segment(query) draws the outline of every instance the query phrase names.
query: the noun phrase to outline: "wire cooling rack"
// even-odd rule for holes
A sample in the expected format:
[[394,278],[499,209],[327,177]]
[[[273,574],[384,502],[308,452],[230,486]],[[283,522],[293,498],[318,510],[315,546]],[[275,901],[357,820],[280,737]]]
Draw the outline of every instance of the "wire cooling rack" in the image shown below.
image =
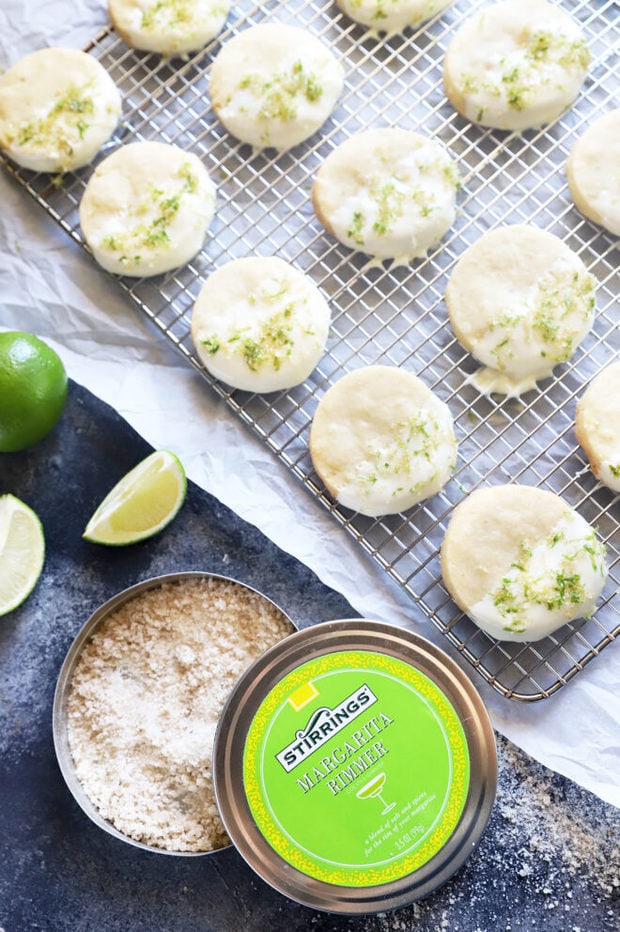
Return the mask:
[[[154,324],[374,560],[409,593],[451,643],[495,689],[511,699],[536,700],[553,694],[614,639],[620,630],[618,497],[596,482],[574,437],[574,405],[588,380],[619,353],[617,241],[583,218],[571,204],[563,170],[572,143],[593,118],[619,104],[620,11],[613,0],[564,1],[559,4],[582,24],[593,56],[589,75],[576,105],[551,127],[518,135],[475,127],[456,114],[444,96],[441,76],[444,51],[457,26],[483,3],[479,0],[462,0],[418,30],[386,40],[370,37],[328,0],[237,2],[222,33],[209,47],[186,60],[167,61],[129,48],[108,28],[87,47],[109,72],[124,96],[124,123],[101,157],[122,142],[155,138],[185,147],[201,157],[218,187],[217,215],[201,254],[184,268],[153,280],[118,279],[122,288]],[[609,578],[594,617],[565,625],[553,636],[525,645],[493,641],[456,608],[442,584],[438,553],[453,506],[467,493],[480,486],[513,481],[557,492],[593,525],[608,546]],[[599,281],[594,327],[571,361],[521,399],[482,396],[466,381],[477,365],[453,337],[443,298],[447,280],[458,257],[482,232],[508,222],[531,222],[558,235],[578,254]],[[443,491],[404,514],[369,520],[334,504],[314,472],[308,451],[308,430],[319,399],[331,384],[350,369],[373,362],[401,366],[414,372],[450,406],[459,443],[458,468]],[[446,145],[458,163],[463,182],[457,221],[439,246],[407,268],[367,268],[367,257],[351,253],[328,236],[315,218],[309,196],[314,175],[326,155],[357,130],[393,124],[436,137]],[[333,321],[326,353],[309,380],[290,391],[263,397],[231,390],[210,378],[199,363],[189,334],[191,310],[205,276],[227,260],[252,254],[276,254],[305,271],[331,302]],[[211,110],[207,91],[210,65],[221,44],[243,29],[269,19],[307,28],[332,48],[346,67],[345,91],[335,111],[319,133],[292,151],[278,155],[272,150],[256,154],[229,136]],[[76,210],[92,166],[52,184],[49,176],[22,172],[5,159],[6,167],[75,241],[84,247]]]

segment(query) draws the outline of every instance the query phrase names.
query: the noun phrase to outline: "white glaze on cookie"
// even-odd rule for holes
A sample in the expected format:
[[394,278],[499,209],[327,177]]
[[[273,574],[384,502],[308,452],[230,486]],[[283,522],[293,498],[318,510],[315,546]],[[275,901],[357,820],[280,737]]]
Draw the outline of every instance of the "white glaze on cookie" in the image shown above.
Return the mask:
[[89,163],[113,134],[121,115],[121,98],[117,87],[100,63],[90,55],[74,49],[50,48],[33,52],[21,59],[0,77],[0,147],[17,163],[27,169],[43,172],[64,172],[77,169]]
[[543,126],[554,121],[574,102],[585,79],[591,56],[580,26],[563,10],[546,0],[503,0],[498,3],[484,6],[461,26],[450,42],[444,60],[444,85],[447,96],[458,111],[470,121],[490,127],[516,131]]
[[327,46],[306,30],[277,23],[267,23],[250,27],[226,42],[214,60],[210,76],[209,91],[214,110],[228,131],[238,139],[258,149],[272,147],[281,151],[295,146],[315,133],[330,116],[342,91],[344,75],[342,65]]
[[456,196],[460,183],[456,166],[446,149],[438,142],[416,133],[396,128],[384,128],[359,132],[336,148],[321,165],[312,188],[312,200],[318,217],[328,231],[345,246],[373,257],[379,262],[390,259],[396,264],[409,264],[414,258],[423,256],[440,241],[455,220]]
[[372,516],[401,512],[439,491],[448,480],[455,465],[457,446],[451,414],[447,406],[414,374],[394,366],[374,365],[354,370],[341,378],[323,396],[315,413],[310,434],[310,450],[314,466],[332,495],[345,507]]
[[320,291],[304,273],[278,257],[249,257],[228,262],[211,274],[202,287],[192,312],[191,333],[198,353],[206,368],[213,376],[238,389],[263,393],[289,388],[304,381],[322,356],[329,329],[330,309]]
[[484,234],[461,256],[450,277],[445,295],[451,323],[459,340],[483,366],[470,378],[480,391],[517,396],[534,387],[539,380],[549,376],[556,365],[569,360],[592,325],[595,303],[595,281],[577,255],[556,236],[529,225],[519,224],[502,227]]
[[200,250],[214,213],[215,187],[199,157],[175,146],[159,142],[137,142],[120,147],[97,166],[86,187],[79,208],[80,225],[86,241],[98,263],[109,272],[134,277],[152,276],[184,265]]

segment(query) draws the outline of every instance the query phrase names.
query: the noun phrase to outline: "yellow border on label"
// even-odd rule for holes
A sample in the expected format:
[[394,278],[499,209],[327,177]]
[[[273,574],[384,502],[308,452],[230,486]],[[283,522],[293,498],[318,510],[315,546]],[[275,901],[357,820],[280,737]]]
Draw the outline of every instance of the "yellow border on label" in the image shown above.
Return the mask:
[[[469,787],[469,755],[466,738],[460,721],[452,705],[443,692],[427,676],[405,662],[393,657],[371,651],[343,650],[309,661],[287,675],[268,695],[259,708],[250,726],[245,744],[243,773],[246,794],[251,811],[260,831],[273,849],[288,863],[304,874],[334,885],[367,887],[391,882],[415,871],[437,854],[453,834],[463,810]],[[291,694],[322,674],[336,671],[344,666],[385,673],[407,684],[431,704],[445,728],[452,757],[453,773],[448,802],[436,827],[422,845],[414,851],[399,858],[396,863],[365,869],[324,867],[293,844],[274,822],[265,803],[258,778],[262,739],[272,717]]]

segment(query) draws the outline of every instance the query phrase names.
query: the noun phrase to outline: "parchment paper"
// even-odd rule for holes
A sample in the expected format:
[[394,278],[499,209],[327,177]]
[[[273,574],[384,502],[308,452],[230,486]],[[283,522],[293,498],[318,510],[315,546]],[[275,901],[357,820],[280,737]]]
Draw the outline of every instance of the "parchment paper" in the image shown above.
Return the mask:
[[[406,595],[356,545],[276,459],[146,321],[122,291],[63,232],[4,171],[0,175],[0,329],[29,329],[48,341],[60,353],[70,376],[115,407],[152,446],[170,448],[181,457],[189,477],[259,528],[278,545],[309,565],[325,583],[340,591],[364,616],[407,626],[443,647],[458,661],[458,655]],[[571,778],[607,801],[620,807],[620,652],[614,643],[554,696],[536,703],[524,704],[501,698],[463,663],[483,696],[496,729],[547,766]],[[6,67],[23,54],[42,46],[63,45],[80,48],[107,22],[106,3],[89,0],[68,4],[55,0],[4,0],[0,9],[0,67]]]

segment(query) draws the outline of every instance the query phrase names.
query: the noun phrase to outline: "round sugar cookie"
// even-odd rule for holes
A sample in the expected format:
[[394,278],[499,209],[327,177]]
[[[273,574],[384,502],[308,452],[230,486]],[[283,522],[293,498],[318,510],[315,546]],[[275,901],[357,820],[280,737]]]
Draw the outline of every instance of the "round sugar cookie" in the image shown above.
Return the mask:
[[378,34],[384,34],[389,37],[402,33],[409,27],[415,28],[432,17],[442,12],[454,3],[454,0],[337,0],[338,6],[349,18],[367,27],[371,35]]
[[213,62],[209,84],[209,93],[214,111],[222,123],[233,136],[257,149],[272,147],[281,151],[291,148],[314,134],[330,116],[342,91],[344,74],[342,66],[330,50],[315,36],[303,29],[278,23],[267,23],[249,27],[225,43]]
[[230,0],[108,0],[109,15],[112,25],[127,45],[137,49],[161,54],[165,56],[183,55],[202,48],[221,31],[229,13]]
[[566,172],[569,190],[576,207],[585,217],[602,226],[616,236],[620,236],[620,110],[616,109],[595,120],[573,144],[567,161]]
[[456,507],[449,522],[440,551],[441,571],[446,588],[457,605],[485,632],[499,641],[535,641],[545,637],[567,622],[591,614],[606,581],[605,549],[588,522],[553,492],[530,487],[510,484],[483,488],[473,491]]
[[436,493],[446,484],[455,466],[457,447],[452,417],[448,407],[414,374],[394,366],[370,365],[350,372],[329,388],[318,404],[311,426],[309,448],[314,468],[329,492],[340,504],[352,510],[372,517],[401,512]]
[[101,64],[89,54],[78,50],[62,48],[50,48],[36,51],[21,58],[0,77],[0,148],[15,162],[24,168],[35,171],[60,173],[77,169],[89,163],[114,132],[119,121],[122,105],[119,90]]
[[519,224],[502,227],[485,233],[463,253],[450,276],[445,295],[450,321],[458,340],[484,366],[470,379],[482,392],[517,396],[535,387],[537,381],[551,375],[555,365],[567,361],[591,327],[595,306],[595,281],[577,255],[555,235],[529,225]]
[[150,141],[132,143],[120,147],[100,163],[89,180],[79,205],[79,219],[83,235],[97,262],[108,272],[125,276],[140,277],[153,276],[184,265],[201,249],[214,213],[215,187],[201,161],[197,156],[171,144]]
[[235,388],[260,393],[283,390],[301,383],[309,376],[323,354],[330,323],[330,309],[318,288],[299,270],[278,257],[248,257],[230,261],[211,274],[202,286],[192,312],[191,331],[193,342],[206,369],[216,378]]
[[575,429],[578,442],[586,454],[594,475],[605,485],[615,492],[620,492],[620,360],[607,366],[592,379],[576,406]]
[[345,246],[373,257],[378,261],[390,259],[399,264],[407,264],[417,257],[423,256],[440,241],[455,220],[456,196],[460,183],[455,164],[443,145],[418,133],[397,128],[380,128],[357,133],[341,144],[327,156],[317,172],[311,194],[316,215],[326,230]]
[[470,121],[489,127],[517,131],[540,127],[557,119],[575,100],[585,79],[591,56],[580,26],[560,7],[545,0],[504,0],[484,7],[474,14],[457,30],[446,51],[443,76],[446,95],[458,112]]

